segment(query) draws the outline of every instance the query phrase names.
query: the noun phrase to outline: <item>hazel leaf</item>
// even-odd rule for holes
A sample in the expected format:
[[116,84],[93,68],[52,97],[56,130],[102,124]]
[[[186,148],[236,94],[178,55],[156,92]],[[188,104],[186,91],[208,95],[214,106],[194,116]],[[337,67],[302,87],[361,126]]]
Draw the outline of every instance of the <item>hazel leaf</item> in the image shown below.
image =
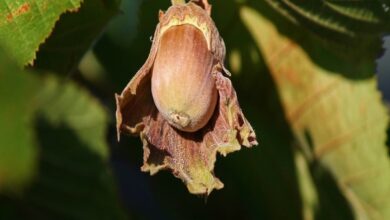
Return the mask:
[[114,181],[107,167],[108,150],[105,138],[108,120],[105,110],[89,93],[71,81],[62,81],[51,75],[41,75],[21,69],[10,60],[7,55],[0,50],[0,98],[4,105],[0,110],[0,219],[94,219],[123,219],[124,215],[119,205],[114,185]]
[[33,129],[33,117],[35,108],[34,101],[40,86],[39,81],[30,75],[26,74],[19,68],[15,65],[11,64],[7,54],[0,48],[0,99],[2,103],[0,110],[0,191],[6,190],[17,190],[26,186],[31,180],[37,169],[36,157],[38,153],[36,143],[34,137],[35,133]]
[[[390,203],[387,198],[390,191],[390,163],[385,145],[386,137],[386,129],[389,119],[376,86],[376,79],[371,72],[371,76],[363,79],[352,79],[319,66],[306,51],[292,39],[282,34],[274,24],[260,13],[248,7],[243,7],[240,11],[240,15],[262,52],[265,60],[276,83],[284,109],[285,115],[310,167],[322,173],[329,172],[339,189],[352,207],[356,216],[360,218],[381,219],[389,219],[390,211]],[[318,53],[327,55],[327,59],[334,59],[321,44],[313,44],[312,47],[318,47]],[[300,33],[300,39],[309,42],[315,42],[308,33],[301,30],[295,32]],[[320,176],[312,173],[311,178],[315,180]]]
[[19,1],[9,0],[2,0],[0,3],[0,40],[6,50],[15,60],[19,66],[22,66],[33,62],[40,44],[43,43],[53,30],[55,24],[59,19],[61,14],[68,12],[74,12],[80,7],[82,0],[63,0],[59,1],[43,0],[23,0]]

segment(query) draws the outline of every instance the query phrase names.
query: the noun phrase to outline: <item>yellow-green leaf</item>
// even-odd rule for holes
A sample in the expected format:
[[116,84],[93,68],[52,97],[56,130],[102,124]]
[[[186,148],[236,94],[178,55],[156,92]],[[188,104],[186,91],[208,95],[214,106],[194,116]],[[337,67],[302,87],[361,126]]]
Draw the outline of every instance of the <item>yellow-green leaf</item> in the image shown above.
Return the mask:
[[[248,7],[240,9],[240,15],[261,50],[267,65],[276,83],[288,122],[310,166],[316,166],[331,173],[337,185],[352,206],[356,217],[360,219],[390,219],[390,203],[388,199],[390,191],[390,163],[385,145],[388,116],[376,86],[376,79],[373,75],[362,79],[345,77],[342,73],[335,72],[318,65],[306,51],[292,39],[280,33],[277,27],[269,20],[258,12]],[[292,28],[288,31],[298,31],[301,39],[311,41],[310,36],[302,30]],[[330,54],[325,52],[327,48],[322,48],[324,55],[323,59],[334,59]],[[311,46],[321,49],[321,44]],[[315,174],[311,178],[316,179]]]
[[1,102],[0,109],[0,191],[7,189],[15,190],[23,186],[30,181],[36,169],[37,150],[34,137],[33,122],[33,114],[35,109],[34,98],[39,90],[40,82],[30,75],[26,74],[20,69],[14,65],[9,65],[9,60],[3,50],[0,50],[0,98]]
[[106,112],[99,102],[86,91],[71,81],[60,81],[55,76],[34,74],[29,71],[24,71],[9,59],[6,54],[0,51],[0,194],[0,219],[123,219],[122,211],[119,205],[112,178],[108,170],[108,147],[106,141],[106,136],[108,120]]

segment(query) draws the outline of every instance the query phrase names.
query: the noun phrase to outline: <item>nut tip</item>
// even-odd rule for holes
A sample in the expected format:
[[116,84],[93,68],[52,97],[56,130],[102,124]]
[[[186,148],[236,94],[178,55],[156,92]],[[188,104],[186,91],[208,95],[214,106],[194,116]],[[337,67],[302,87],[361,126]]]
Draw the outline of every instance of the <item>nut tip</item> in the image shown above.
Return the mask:
[[190,123],[191,122],[190,118],[187,114],[180,112],[171,112],[169,115],[170,120],[173,124],[174,126],[182,129],[187,127]]

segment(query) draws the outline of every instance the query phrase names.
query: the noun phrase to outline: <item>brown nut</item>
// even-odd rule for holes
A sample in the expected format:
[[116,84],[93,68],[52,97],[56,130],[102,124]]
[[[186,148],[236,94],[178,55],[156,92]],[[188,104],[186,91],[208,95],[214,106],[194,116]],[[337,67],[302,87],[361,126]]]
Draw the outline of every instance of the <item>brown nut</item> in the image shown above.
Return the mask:
[[213,63],[213,54],[208,50],[207,42],[201,30],[190,24],[186,24],[171,27],[162,34],[152,72],[152,93],[154,101],[159,111],[170,124],[180,130],[188,132],[194,132],[204,127],[210,119],[216,107],[218,95],[214,80],[211,74]]

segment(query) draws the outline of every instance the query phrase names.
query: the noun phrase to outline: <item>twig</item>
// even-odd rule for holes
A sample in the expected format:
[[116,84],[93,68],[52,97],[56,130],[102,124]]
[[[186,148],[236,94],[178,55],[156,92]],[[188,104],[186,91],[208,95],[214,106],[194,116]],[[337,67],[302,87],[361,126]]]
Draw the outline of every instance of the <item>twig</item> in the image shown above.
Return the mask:
[[184,0],[171,0],[171,4],[174,5],[180,4],[184,4],[187,2]]

